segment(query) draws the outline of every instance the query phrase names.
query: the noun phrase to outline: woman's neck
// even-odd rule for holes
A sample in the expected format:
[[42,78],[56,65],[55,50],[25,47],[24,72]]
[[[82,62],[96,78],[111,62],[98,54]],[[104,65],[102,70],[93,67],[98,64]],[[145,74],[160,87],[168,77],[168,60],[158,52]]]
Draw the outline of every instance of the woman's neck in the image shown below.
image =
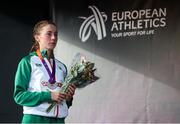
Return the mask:
[[54,58],[54,55],[53,50],[47,50],[48,59],[53,58]]
[[[53,50],[47,50],[46,48],[47,52],[48,59],[53,58],[54,58],[54,55]],[[40,47],[40,51],[44,50],[45,49],[41,49]]]

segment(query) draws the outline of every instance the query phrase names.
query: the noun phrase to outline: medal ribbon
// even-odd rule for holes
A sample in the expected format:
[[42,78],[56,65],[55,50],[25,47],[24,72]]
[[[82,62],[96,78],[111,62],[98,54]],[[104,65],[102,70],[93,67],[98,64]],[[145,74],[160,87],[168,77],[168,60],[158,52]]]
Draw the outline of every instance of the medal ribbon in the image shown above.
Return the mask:
[[43,64],[46,70],[47,71],[50,78],[49,81],[49,83],[54,84],[55,82],[55,61],[53,58],[52,72],[52,74],[46,62],[42,56],[42,55],[39,49],[36,51],[36,52],[38,56]]

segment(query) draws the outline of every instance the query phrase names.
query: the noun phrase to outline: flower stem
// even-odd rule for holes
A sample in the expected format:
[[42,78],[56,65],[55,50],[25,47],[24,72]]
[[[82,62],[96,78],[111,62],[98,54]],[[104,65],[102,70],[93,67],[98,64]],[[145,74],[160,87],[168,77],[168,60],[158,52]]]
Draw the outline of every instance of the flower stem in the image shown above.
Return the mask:
[[53,107],[58,103],[54,102],[46,109],[47,114],[48,113],[49,113]]

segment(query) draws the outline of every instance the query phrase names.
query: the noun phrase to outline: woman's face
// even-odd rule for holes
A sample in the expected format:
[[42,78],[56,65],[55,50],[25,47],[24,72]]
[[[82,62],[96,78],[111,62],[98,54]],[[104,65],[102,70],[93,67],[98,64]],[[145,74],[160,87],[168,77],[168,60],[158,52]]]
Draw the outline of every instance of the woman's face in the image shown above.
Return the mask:
[[57,43],[57,30],[56,26],[52,25],[53,24],[49,24],[41,28],[41,31],[40,29],[39,34],[35,35],[36,42],[37,41],[38,41],[40,49],[41,50],[45,49],[48,50],[53,50],[55,47]]

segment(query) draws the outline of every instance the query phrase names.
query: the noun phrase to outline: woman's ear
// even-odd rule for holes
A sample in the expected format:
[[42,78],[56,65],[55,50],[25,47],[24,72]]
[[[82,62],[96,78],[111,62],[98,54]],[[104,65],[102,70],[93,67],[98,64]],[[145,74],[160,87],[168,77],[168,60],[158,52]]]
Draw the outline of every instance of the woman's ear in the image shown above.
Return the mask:
[[38,42],[39,42],[39,36],[38,35],[34,35],[34,39]]

